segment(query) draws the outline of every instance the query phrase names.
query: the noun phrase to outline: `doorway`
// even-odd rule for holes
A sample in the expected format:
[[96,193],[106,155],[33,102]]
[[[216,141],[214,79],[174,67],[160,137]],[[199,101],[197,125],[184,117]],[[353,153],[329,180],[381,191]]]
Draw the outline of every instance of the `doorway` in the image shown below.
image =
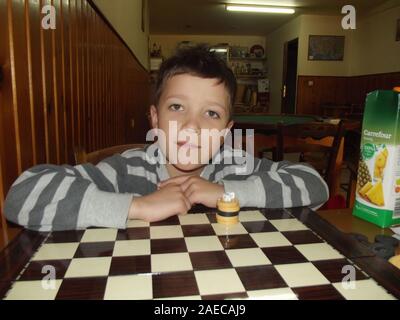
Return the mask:
[[298,63],[298,38],[292,40],[285,43],[284,46],[283,74],[282,93],[281,112],[287,114],[295,114],[296,112],[297,71]]

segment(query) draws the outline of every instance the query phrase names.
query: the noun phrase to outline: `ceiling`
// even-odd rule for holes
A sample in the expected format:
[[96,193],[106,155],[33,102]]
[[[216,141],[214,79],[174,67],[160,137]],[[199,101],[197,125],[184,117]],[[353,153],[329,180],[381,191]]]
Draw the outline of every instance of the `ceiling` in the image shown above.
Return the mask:
[[[357,15],[362,14],[379,5],[385,2],[385,0],[278,0],[273,1],[261,0],[149,0],[150,28],[150,34],[199,34],[254,35],[266,35],[300,14],[320,14],[337,15],[341,14],[341,9],[345,4],[350,4],[354,5],[357,11]],[[292,15],[229,12],[225,10],[225,4],[230,3],[238,3],[265,4],[279,6],[296,6],[296,13]]]

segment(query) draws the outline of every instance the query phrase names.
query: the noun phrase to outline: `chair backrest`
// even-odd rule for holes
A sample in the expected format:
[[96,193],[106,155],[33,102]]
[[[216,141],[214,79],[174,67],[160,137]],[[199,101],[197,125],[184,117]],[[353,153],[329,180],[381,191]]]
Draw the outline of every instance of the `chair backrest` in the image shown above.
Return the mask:
[[[341,121],[337,124],[321,122],[315,122],[298,124],[286,125],[278,122],[277,129],[277,141],[276,150],[274,158],[275,161],[282,161],[285,153],[300,153],[302,157],[301,160],[305,160],[304,154],[322,153],[324,155],[322,159],[324,164],[321,174],[331,190],[333,176],[340,145],[344,132],[343,121]],[[331,145],[320,144],[313,142],[316,140],[321,140],[329,137],[333,140]],[[290,145],[284,142],[290,137],[293,142],[293,138],[297,141]],[[312,139],[313,143],[309,143],[306,139]],[[322,168],[315,167],[317,170]],[[312,165],[314,164],[310,161]]]
[[144,148],[147,144],[128,144],[124,145],[119,145],[99,150],[94,151],[89,153],[86,153],[85,149],[80,147],[76,147],[74,151],[75,161],[77,165],[85,163],[91,163],[95,165],[104,159],[115,154],[119,154],[127,150],[131,149]]

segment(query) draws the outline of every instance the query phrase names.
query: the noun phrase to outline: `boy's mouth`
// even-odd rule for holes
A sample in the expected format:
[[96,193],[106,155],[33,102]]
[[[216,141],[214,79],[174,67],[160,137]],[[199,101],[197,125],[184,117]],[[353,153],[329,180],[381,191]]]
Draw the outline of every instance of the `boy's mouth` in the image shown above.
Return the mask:
[[179,141],[178,140],[177,145],[180,149],[182,147],[190,149],[200,149],[201,147],[195,144],[191,143],[188,141]]

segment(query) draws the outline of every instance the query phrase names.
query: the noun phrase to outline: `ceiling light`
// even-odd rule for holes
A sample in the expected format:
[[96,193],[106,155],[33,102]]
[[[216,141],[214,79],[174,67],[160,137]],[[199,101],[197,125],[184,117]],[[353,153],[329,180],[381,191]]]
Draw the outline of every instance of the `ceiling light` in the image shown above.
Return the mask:
[[273,7],[269,6],[253,6],[233,5],[226,5],[226,10],[231,11],[244,12],[248,12],[269,13],[290,14],[295,14],[295,10],[290,8]]

